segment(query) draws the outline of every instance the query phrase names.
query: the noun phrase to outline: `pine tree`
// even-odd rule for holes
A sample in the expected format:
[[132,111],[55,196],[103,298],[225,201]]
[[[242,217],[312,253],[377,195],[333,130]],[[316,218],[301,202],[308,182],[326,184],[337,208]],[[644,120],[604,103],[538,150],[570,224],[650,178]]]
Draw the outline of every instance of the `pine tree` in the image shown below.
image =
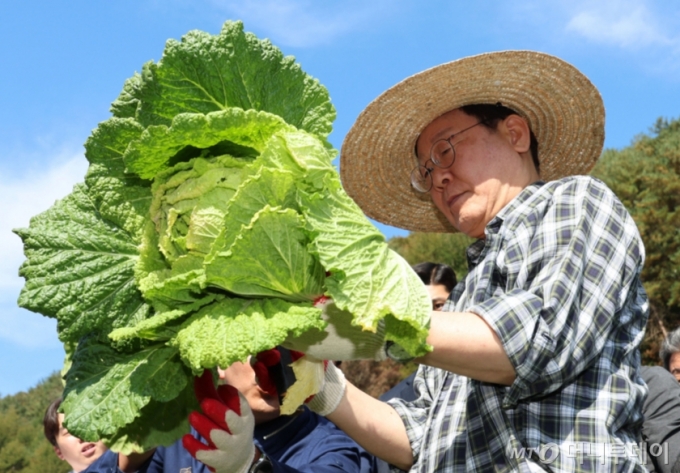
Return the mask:
[[27,392],[22,392],[0,399],[0,473],[65,473],[71,470],[69,465],[57,457],[48,441],[44,437],[42,420],[46,409],[51,402],[61,395],[63,388],[59,374],[55,373]]
[[644,362],[650,364],[657,364],[659,343],[668,332],[680,326],[680,131],[680,120],[658,119],[650,134],[637,136],[630,147],[619,150],[607,150],[591,174],[607,183],[622,201],[636,222],[645,246],[646,260],[642,275],[644,285],[650,300],[650,320],[642,349]]
[[405,237],[396,237],[389,240],[388,245],[412,265],[426,261],[447,264],[453,268],[459,280],[463,279],[468,272],[467,268],[466,249],[474,240],[460,233],[453,234],[441,233],[424,233],[414,232]]

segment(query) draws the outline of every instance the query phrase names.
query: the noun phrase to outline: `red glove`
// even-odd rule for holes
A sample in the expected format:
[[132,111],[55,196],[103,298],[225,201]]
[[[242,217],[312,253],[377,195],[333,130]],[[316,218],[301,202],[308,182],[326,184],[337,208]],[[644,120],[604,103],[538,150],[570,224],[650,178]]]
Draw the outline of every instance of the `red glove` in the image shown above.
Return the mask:
[[258,384],[264,391],[273,396],[278,395],[277,389],[269,373],[269,368],[279,363],[281,359],[281,355],[278,349],[275,348],[258,353],[255,357],[251,359],[251,364],[256,375]]
[[[257,382],[261,389],[273,396],[277,396],[281,399],[286,391],[286,383],[282,383],[283,392],[280,392],[274,379],[272,379],[272,371],[270,368],[275,367],[281,363],[282,355],[280,349],[278,347],[258,353],[255,357],[252,357],[250,362],[252,367],[256,374]],[[286,350],[290,355],[290,364],[304,356],[304,353],[292,350]],[[292,377],[286,381],[293,382],[296,378]],[[273,371],[278,372],[275,368]]]
[[[308,397],[304,402],[314,411],[324,416],[329,414],[336,409],[344,393],[346,385],[344,374],[332,363],[327,360],[323,360],[324,372],[324,382],[321,391]],[[258,383],[262,389],[272,394],[277,394],[276,387],[271,379],[268,367],[273,366],[279,362],[281,357],[279,350],[275,348],[259,353],[254,359],[258,361],[251,362],[257,375]],[[300,351],[290,350],[292,361],[295,361],[306,355]]]
[[208,443],[207,446],[189,434],[185,435],[182,440],[183,445],[192,456],[208,466],[211,471],[218,473],[245,473],[251,467],[255,454],[255,447],[253,442],[254,418],[246,399],[233,386],[223,385],[216,389],[210,371],[206,369],[202,376],[195,378],[194,387],[196,396],[204,414],[192,412],[189,417],[189,422]]

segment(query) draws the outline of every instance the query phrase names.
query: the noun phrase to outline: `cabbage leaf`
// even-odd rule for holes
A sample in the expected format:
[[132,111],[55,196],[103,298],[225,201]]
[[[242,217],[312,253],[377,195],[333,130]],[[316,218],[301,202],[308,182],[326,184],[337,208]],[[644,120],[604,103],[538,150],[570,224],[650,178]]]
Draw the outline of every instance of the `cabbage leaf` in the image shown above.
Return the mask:
[[[71,353],[65,376],[65,426],[84,441],[102,440],[113,450],[128,453],[174,442],[188,430],[187,414],[197,407],[192,388],[193,375],[220,366],[224,367],[312,330],[322,334],[326,324],[312,301],[326,294],[351,315],[354,325],[373,332],[383,320],[386,339],[396,342],[413,355],[424,355],[431,303],[423,285],[404,260],[388,248],[385,239],[345,193],[332,161],[337,154],[327,140],[336,114],[327,90],[269,42],[244,31],[241,22],[227,22],[218,36],[192,30],[179,41],[169,40],[159,62],[150,62],[126,81],[111,107],[112,117],[98,125],[84,145],[89,168],[82,184],[48,210],[32,218],[28,228],[14,230],[23,240],[26,259],[19,271],[26,281],[18,301],[21,306],[57,320],[58,336]],[[285,402],[288,410],[318,387],[319,366],[306,369],[303,382]]]

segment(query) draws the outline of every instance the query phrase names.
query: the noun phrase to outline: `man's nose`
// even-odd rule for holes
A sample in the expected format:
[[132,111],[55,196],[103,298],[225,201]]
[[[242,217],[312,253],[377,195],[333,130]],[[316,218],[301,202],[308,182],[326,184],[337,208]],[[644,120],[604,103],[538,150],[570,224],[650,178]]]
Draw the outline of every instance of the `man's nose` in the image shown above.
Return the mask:
[[454,178],[451,172],[451,168],[439,168],[435,166],[430,172],[433,184],[433,188],[443,188]]

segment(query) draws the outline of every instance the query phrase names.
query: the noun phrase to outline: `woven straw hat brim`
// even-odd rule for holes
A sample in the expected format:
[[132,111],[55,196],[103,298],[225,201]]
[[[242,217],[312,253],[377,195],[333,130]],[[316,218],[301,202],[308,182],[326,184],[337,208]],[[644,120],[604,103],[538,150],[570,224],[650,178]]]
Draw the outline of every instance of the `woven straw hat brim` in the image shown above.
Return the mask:
[[588,174],[601,154],[604,140],[604,107],[600,94],[592,83],[575,67],[556,57],[532,51],[502,51],[464,58],[429,69],[408,78],[387,90],[366,107],[345,137],[341,150],[340,173],[344,188],[368,216],[380,222],[412,231],[429,232],[456,232],[454,228],[436,208],[429,197],[415,192],[410,185],[410,172],[416,166],[415,144],[420,132],[436,118],[447,112],[465,105],[501,103],[526,118],[538,141],[541,178],[548,181],[571,175]]

